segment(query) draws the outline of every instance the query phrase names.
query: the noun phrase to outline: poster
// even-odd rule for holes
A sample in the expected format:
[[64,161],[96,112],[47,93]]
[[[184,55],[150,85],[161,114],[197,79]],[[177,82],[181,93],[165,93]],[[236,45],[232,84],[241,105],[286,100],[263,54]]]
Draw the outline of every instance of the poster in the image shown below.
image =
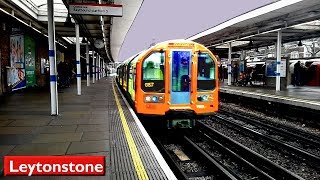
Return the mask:
[[26,87],[25,71],[24,46],[24,36],[22,35],[14,35],[10,37],[10,68],[8,68],[8,75],[7,73],[8,79],[8,86],[11,86],[13,91],[16,90],[21,89]]
[[239,66],[240,72],[245,72],[245,70],[244,61],[240,61]]
[[[266,60],[266,72],[265,70],[266,74],[266,77],[276,77],[276,70],[277,64],[276,60]],[[281,59],[280,68],[280,77],[286,77],[286,59]]]
[[25,61],[26,82],[26,84],[27,88],[28,87],[36,85],[35,68],[35,43],[33,39],[29,36],[25,35],[24,43]]

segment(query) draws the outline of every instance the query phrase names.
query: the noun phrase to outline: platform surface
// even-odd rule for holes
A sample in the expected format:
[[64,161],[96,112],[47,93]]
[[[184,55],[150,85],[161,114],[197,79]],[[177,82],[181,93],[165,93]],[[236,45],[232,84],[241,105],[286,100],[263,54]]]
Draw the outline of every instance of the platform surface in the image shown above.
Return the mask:
[[[50,116],[50,95],[48,91],[24,92],[19,92],[5,98],[0,107],[0,169],[3,169],[3,156],[8,155],[102,155],[106,157],[106,172],[105,177],[101,176],[93,177],[62,176],[50,177],[32,177],[36,179],[138,179],[145,175],[150,179],[171,179],[166,170],[163,170],[161,163],[154,153],[154,147],[149,145],[143,134],[141,130],[141,125],[139,126],[125,103],[112,78],[103,78],[90,86],[86,88],[86,83],[82,81],[82,96],[76,95],[76,85],[59,91],[59,116]],[[3,177],[10,179],[24,179],[29,177]],[[133,142],[128,143],[128,134],[130,134]],[[124,115],[121,119],[119,108],[121,109]],[[131,154],[136,151],[139,154]],[[138,159],[140,155],[140,165]]]
[[298,106],[305,107],[316,110],[320,110],[320,87],[306,86],[290,86],[285,90],[277,91],[271,88],[262,86],[253,86],[255,87],[247,86],[241,86],[227,85],[226,79],[224,82],[220,82],[220,87],[219,91],[223,93],[227,93],[242,96],[253,98],[262,99],[270,101],[288,104]]

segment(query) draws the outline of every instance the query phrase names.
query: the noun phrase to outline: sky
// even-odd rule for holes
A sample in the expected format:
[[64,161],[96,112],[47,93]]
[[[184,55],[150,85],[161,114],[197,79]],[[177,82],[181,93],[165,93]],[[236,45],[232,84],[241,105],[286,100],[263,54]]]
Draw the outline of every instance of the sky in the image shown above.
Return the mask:
[[275,1],[276,0],[199,0],[195,1],[187,0],[144,0],[141,8],[126,36],[118,57],[118,61],[122,61],[143,50],[148,48],[152,42],[160,42],[172,39],[184,39],[221,23],[234,17],[242,14],[254,9]]

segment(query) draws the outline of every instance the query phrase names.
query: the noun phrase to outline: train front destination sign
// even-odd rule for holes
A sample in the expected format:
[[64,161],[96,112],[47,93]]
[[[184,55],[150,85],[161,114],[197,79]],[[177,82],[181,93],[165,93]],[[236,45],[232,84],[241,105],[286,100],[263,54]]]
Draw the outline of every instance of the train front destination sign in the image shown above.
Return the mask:
[[78,3],[74,3],[69,5],[69,12],[70,14],[81,15],[88,15],[107,16],[111,16],[122,17],[123,13],[123,10],[122,5],[108,4],[94,4]]

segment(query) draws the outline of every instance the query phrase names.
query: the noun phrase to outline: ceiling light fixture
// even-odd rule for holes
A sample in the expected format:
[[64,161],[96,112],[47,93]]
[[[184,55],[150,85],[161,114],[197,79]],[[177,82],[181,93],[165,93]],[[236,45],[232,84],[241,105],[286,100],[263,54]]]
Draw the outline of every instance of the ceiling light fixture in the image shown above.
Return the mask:
[[73,27],[74,26],[71,20],[70,14],[68,12],[66,20],[64,24],[65,27]]
[[251,39],[248,45],[249,46],[253,46],[253,41]]
[[85,44],[86,43],[88,42],[86,40],[83,36],[81,43]]

